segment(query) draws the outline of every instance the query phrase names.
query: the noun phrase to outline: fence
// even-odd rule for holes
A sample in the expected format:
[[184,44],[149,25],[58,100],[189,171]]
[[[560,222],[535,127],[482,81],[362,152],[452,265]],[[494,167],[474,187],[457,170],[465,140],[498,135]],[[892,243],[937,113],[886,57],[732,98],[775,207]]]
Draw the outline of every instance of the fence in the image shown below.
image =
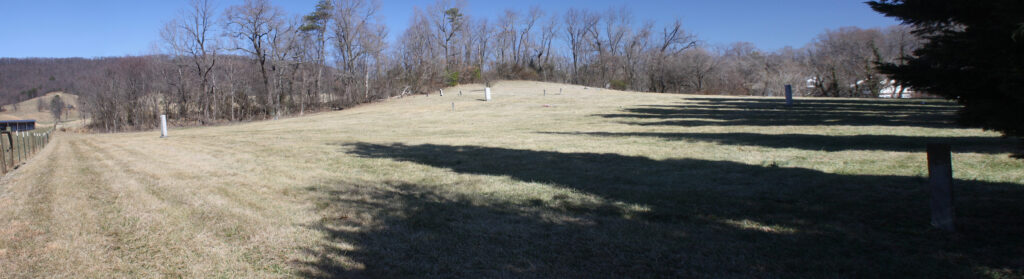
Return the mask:
[[51,141],[53,129],[41,131],[3,132],[0,136],[0,170],[5,174],[15,169],[26,162],[34,155],[43,149]]

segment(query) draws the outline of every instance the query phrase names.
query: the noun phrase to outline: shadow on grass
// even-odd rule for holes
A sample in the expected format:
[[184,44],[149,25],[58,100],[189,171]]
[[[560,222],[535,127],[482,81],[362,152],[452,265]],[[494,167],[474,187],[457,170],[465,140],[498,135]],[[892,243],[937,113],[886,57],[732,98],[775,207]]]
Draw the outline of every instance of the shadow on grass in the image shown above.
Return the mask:
[[[336,181],[325,187],[311,188],[325,218],[315,226],[329,235],[322,247],[311,252],[318,260],[306,263],[308,277],[832,277],[977,277],[991,271],[1016,274],[1024,270],[1024,236],[1024,189],[1021,185],[956,180],[959,235],[950,236],[928,229],[928,194],[924,189],[924,179],[915,177],[830,174],[808,169],[756,166],[730,162],[687,159],[655,160],[644,157],[591,153],[566,153],[473,146],[417,145],[356,143],[345,145],[345,152],[367,158],[383,158],[447,169],[462,174],[505,176],[524,182],[540,182],[598,197],[597,202],[573,202],[566,196],[513,201],[479,193],[466,195],[437,188],[470,189],[476,185],[451,185],[440,182],[424,185],[396,182]],[[337,264],[337,256],[364,265],[356,268]],[[637,205],[648,210],[629,212],[630,205]]]
[[775,134],[741,133],[694,133],[628,132],[621,133],[611,132],[543,132],[543,134],[576,135],[603,137],[650,137],[678,141],[701,141],[728,145],[759,146],[773,148],[791,148],[815,151],[879,150],[884,151],[911,152],[924,152],[927,143],[949,143],[953,148],[953,152],[962,153],[981,153],[988,154],[1011,153],[1015,151],[1018,143],[1011,139],[995,137],[940,137],[918,136],[880,135],[845,135]]
[[684,98],[687,102],[676,105],[651,105],[625,109],[623,113],[601,114],[597,116],[608,118],[635,119],[624,123],[646,126],[814,126],[822,125],[861,126],[925,127],[930,128],[955,128],[955,112],[959,109],[955,103],[933,100],[923,101],[883,100],[868,100],[808,99],[798,100],[794,106],[787,107],[782,99],[738,98]]

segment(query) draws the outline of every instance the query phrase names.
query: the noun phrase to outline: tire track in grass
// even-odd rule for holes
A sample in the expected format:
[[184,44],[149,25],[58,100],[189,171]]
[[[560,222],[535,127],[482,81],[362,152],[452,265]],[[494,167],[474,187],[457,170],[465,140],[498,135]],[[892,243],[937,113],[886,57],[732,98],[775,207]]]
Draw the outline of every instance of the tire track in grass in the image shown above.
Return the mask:
[[163,201],[172,203],[170,207],[161,208],[160,212],[167,215],[162,223],[153,226],[155,233],[174,235],[191,235],[196,237],[185,241],[171,239],[157,245],[164,246],[181,247],[182,250],[195,250],[185,256],[172,256],[168,258],[178,259],[201,258],[207,267],[196,267],[194,262],[189,262],[188,267],[192,268],[195,275],[217,273],[231,277],[231,273],[247,274],[275,263],[284,262],[280,253],[272,253],[278,246],[261,242],[266,231],[273,230],[272,222],[266,222],[262,216],[247,208],[239,208],[239,204],[231,202],[218,195],[210,195],[211,191],[221,187],[206,187],[206,182],[199,178],[192,180],[163,175],[152,170],[164,170],[163,166],[123,152],[116,153],[124,156],[114,156],[106,145],[102,146],[92,141],[86,141],[102,158],[101,160],[112,169],[118,169],[126,179],[132,181],[140,191],[152,194]]
[[[281,216],[291,215],[290,211],[294,211],[295,203],[276,195],[254,194],[259,193],[258,189],[268,187],[263,183],[254,183],[245,179],[246,174],[231,168],[243,165],[243,160],[234,158],[226,155],[240,154],[236,152],[225,152],[216,158],[204,152],[181,148],[177,145],[160,148],[153,148],[149,145],[127,142],[119,142],[108,145],[117,153],[121,154],[128,153],[143,161],[160,166],[160,170],[170,173],[167,177],[189,183],[205,183],[212,187],[204,187],[201,191],[220,196],[227,202],[231,202],[223,207],[242,215],[247,215],[251,218],[262,220],[274,220]],[[190,163],[186,167],[179,166],[184,162]],[[147,172],[152,176],[159,177],[158,175]],[[141,150],[144,146],[149,148]]]
[[16,218],[21,218],[35,228],[36,235],[28,240],[15,240],[25,244],[19,251],[21,263],[13,263],[13,270],[26,277],[53,276],[57,277],[94,276],[120,274],[124,276],[132,274],[139,275],[127,268],[127,257],[123,252],[126,245],[119,240],[130,233],[131,220],[120,219],[121,211],[114,205],[121,197],[100,180],[102,174],[91,165],[79,143],[75,140],[62,137],[51,142],[52,147],[37,154],[37,159],[22,167],[16,178],[8,182],[12,187],[32,191],[21,201],[29,207],[25,211],[16,213]]
[[[85,202],[82,209],[91,210],[90,218],[82,219],[81,223],[94,225],[88,232],[103,240],[99,244],[103,250],[96,251],[97,255],[90,255],[102,259],[101,265],[96,265],[85,273],[96,272],[96,275],[105,274],[115,274],[135,276],[154,276],[144,272],[149,264],[145,262],[136,262],[132,260],[136,251],[146,250],[145,243],[134,241],[142,237],[136,234],[136,227],[139,219],[126,215],[125,209],[120,206],[128,197],[116,189],[117,185],[111,181],[104,179],[107,172],[100,172],[94,164],[97,160],[88,154],[95,149],[82,147],[84,140],[80,138],[70,139],[71,159],[66,160],[72,162],[73,176],[79,179],[76,188],[85,190],[86,197],[77,197],[78,202]],[[105,170],[114,170],[109,168],[101,168]],[[69,274],[74,277],[77,272]]]
[[[223,261],[208,253],[211,245],[202,242],[207,234],[189,234],[195,228],[205,228],[204,224],[196,222],[188,212],[194,208],[188,202],[157,185],[145,174],[131,172],[130,166],[121,162],[107,150],[88,139],[83,138],[80,143],[92,152],[91,164],[99,169],[112,170],[101,173],[103,184],[115,189],[118,194],[125,197],[124,201],[117,205],[125,212],[140,220],[133,230],[140,234],[132,239],[151,249],[138,249],[134,251],[127,251],[133,260],[147,265],[138,268],[139,272],[155,273],[164,276],[178,277],[201,274],[196,271],[207,271],[209,265],[217,265]],[[209,261],[195,263],[193,259],[205,259]]]
[[[11,276],[18,277],[31,277],[33,273],[45,271],[46,254],[39,252],[53,239],[51,228],[54,219],[53,215],[54,199],[52,184],[53,176],[40,174],[36,172],[27,172],[26,167],[11,171],[4,179],[5,189],[0,196],[0,228],[0,270],[11,270]],[[57,161],[52,159],[34,160],[33,165],[52,170]],[[40,154],[44,156],[53,152],[52,148]]]

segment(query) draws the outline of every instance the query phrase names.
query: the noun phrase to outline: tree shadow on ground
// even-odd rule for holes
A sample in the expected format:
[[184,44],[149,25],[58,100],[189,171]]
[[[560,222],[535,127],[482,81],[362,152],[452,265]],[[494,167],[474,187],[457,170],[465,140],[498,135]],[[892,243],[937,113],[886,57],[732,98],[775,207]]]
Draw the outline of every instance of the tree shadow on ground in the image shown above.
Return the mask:
[[675,105],[649,105],[624,109],[624,113],[600,114],[596,116],[607,118],[634,119],[623,123],[647,126],[813,126],[823,125],[846,126],[881,126],[943,128],[956,128],[955,113],[959,108],[955,103],[932,100],[916,103],[910,101],[833,99],[827,100],[800,100],[793,106],[786,106],[784,100],[752,98],[739,99],[735,98],[685,98],[685,102]]
[[977,153],[990,154],[1011,153],[1015,151],[1018,143],[1012,139],[996,137],[956,137],[924,136],[876,135],[824,135],[802,134],[770,134],[748,133],[686,133],[652,132],[543,132],[543,134],[576,135],[603,137],[649,137],[675,141],[701,141],[727,145],[758,146],[773,148],[791,148],[815,151],[844,151],[869,150],[907,152],[925,152],[926,143],[949,143],[953,148],[953,152],[962,153]]
[[[688,159],[655,160],[643,157],[593,153],[566,153],[473,146],[418,145],[356,143],[344,145],[345,152],[367,158],[383,158],[446,169],[462,174],[505,176],[519,181],[544,183],[598,197],[593,202],[582,202],[565,195],[515,201],[481,193],[462,194],[439,188],[473,189],[473,183],[420,185],[403,182],[335,181],[325,187],[310,187],[324,218],[313,227],[325,232],[324,246],[309,250],[317,260],[304,263],[310,277],[716,277],[980,277],[991,271],[1017,275],[1024,270],[1024,219],[1024,186],[1015,184],[956,180],[959,235],[951,236],[928,229],[928,194],[924,189],[925,180],[919,177],[830,174],[808,169],[759,166],[731,162]],[[355,267],[337,264],[340,256],[362,265]]]

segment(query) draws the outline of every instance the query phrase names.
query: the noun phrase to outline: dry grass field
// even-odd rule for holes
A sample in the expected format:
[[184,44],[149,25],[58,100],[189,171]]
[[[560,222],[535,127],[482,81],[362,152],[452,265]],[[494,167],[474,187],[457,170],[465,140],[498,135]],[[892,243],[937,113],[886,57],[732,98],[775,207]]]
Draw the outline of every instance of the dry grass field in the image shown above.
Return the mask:
[[[0,120],[22,120],[33,119],[40,123],[45,123],[52,124],[55,120],[49,109],[50,103],[55,96],[59,95],[64,103],[78,107],[78,96],[71,94],[67,94],[63,92],[51,92],[44,95],[21,102],[16,105],[6,105],[2,106],[3,111],[0,111]],[[62,119],[62,121],[73,120],[81,120],[80,112],[76,109],[68,111],[67,115],[68,119]],[[37,106],[40,99],[46,104],[44,110],[40,111]]]
[[[0,277],[134,278],[139,277],[405,277],[704,278],[1023,277],[1024,261],[1024,161],[1009,158],[1017,143],[980,130],[958,128],[951,123],[956,106],[939,100],[798,99],[797,107],[787,108],[779,98],[739,98],[633,93],[533,82],[501,82],[493,86],[494,101],[485,103],[478,84],[445,89],[445,96],[412,96],[345,110],[273,121],[204,128],[171,128],[169,138],[159,139],[159,131],[113,134],[58,134],[46,149],[0,183]],[[926,142],[952,142],[959,234],[949,235],[930,229],[924,148]]]

